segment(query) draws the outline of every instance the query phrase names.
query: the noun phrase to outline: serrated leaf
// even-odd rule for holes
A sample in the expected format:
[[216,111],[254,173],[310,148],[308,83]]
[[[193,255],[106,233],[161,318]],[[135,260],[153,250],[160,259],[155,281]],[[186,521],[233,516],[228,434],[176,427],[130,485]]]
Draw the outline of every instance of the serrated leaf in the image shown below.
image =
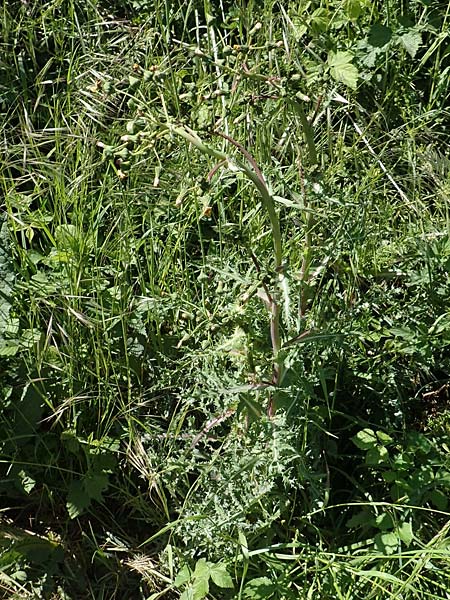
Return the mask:
[[223,588],[233,588],[234,586],[233,582],[231,577],[227,571],[225,564],[221,563],[211,565],[210,571],[210,575],[212,580],[218,587]]
[[359,75],[358,69],[352,64],[353,56],[350,52],[344,51],[340,51],[336,53],[330,53],[328,57],[328,63],[331,75],[337,82],[340,82],[352,89],[356,89]]
[[85,491],[89,498],[101,502],[104,500],[102,494],[107,488],[109,483],[108,478],[108,474],[93,472],[86,475],[83,480],[83,487]]
[[411,522],[403,522],[397,529],[397,533],[399,538],[408,546],[410,545],[413,539],[413,533],[412,526]]
[[410,29],[405,33],[399,36],[398,39],[400,43],[405,49],[412,58],[415,57],[422,42],[421,34],[418,30],[414,29]]
[[368,450],[375,447],[378,442],[376,434],[372,429],[366,428],[357,433],[354,437],[351,438],[352,442],[359,448],[362,450]]

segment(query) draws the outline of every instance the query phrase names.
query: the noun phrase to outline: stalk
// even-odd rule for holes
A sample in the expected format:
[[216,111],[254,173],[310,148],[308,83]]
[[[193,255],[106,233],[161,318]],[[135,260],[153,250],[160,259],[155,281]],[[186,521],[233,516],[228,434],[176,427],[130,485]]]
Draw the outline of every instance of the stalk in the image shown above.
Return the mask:
[[[230,160],[228,155],[205,144],[196,132],[187,127],[176,126],[167,122],[166,128],[172,133],[181,137],[196,147],[199,151],[220,161],[220,163],[243,173],[254,185],[261,197],[262,203],[268,214],[272,233],[274,254],[274,271],[278,277],[282,277],[282,240],[279,219],[276,211],[274,202],[261,171],[255,160],[251,155],[241,144],[224,133],[214,132],[235,146],[244,156],[249,164],[236,159]],[[271,295],[268,305],[270,313],[270,334],[274,364],[273,369],[273,384],[278,386],[281,382],[283,375],[283,362],[280,356],[281,343],[280,326],[281,311],[277,298]],[[216,171],[216,167],[212,172]]]

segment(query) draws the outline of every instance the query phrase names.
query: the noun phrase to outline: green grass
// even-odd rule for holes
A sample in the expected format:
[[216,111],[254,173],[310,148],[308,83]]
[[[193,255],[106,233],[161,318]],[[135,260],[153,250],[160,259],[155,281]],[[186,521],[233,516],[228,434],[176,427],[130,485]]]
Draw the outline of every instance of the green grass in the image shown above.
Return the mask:
[[0,388],[3,402],[0,411],[0,598],[93,598],[318,598],[325,599],[448,598],[450,465],[448,460],[449,210],[447,6],[362,1],[300,3],[295,9],[278,2],[190,2],[185,6],[157,0],[125,3],[52,0],[38,3],[4,2],[1,10],[0,107],[2,150],[0,237]]

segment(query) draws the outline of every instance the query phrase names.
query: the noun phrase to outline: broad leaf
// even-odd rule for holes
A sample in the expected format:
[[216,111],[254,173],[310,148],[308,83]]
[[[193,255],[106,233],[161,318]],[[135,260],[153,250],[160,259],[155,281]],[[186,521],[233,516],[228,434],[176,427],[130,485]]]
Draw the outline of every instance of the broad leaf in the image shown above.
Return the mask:
[[86,493],[83,486],[83,482],[80,480],[74,480],[70,486],[66,504],[69,515],[72,520],[77,517],[84,512],[85,509],[89,507],[90,503],[90,498]]
[[227,571],[225,564],[221,563],[211,565],[210,570],[210,574],[211,578],[215,585],[221,588],[234,588],[233,582],[231,577]]
[[381,446],[377,446],[377,447],[369,449],[366,455],[365,463],[368,465],[374,466],[386,463],[389,457],[388,451],[385,447]]
[[378,440],[376,434],[372,429],[366,428],[359,432],[353,437],[351,439],[356,446],[362,450],[368,450],[377,446]]
[[390,532],[385,533],[380,533],[375,536],[375,546],[377,550],[387,555],[393,554],[397,551],[398,547],[398,543],[399,539],[396,533]]
[[413,535],[412,526],[411,522],[403,522],[397,529],[397,533],[399,538],[408,546],[410,545],[412,541],[414,536]]
[[392,32],[391,28],[384,25],[379,24],[375,24],[370,28],[370,32],[368,38],[369,45],[380,48],[383,47],[391,41],[392,37]]
[[83,487],[90,499],[93,499],[102,502],[103,498],[102,494],[108,486],[108,475],[103,473],[93,472],[86,475],[83,481]]
[[399,42],[413,59],[415,57],[422,42],[422,38],[420,32],[414,29],[411,29],[402,35],[398,37]]
[[277,590],[277,585],[272,582],[269,578],[265,577],[260,577],[252,580],[247,583],[244,589],[244,598],[255,600],[265,600],[271,598]]
[[356,89],[359,74],[357,68],[352,64],[353,56],[350,52],[344,51],[340,51],[336,53],[330,53],[328,57],[328,63],[331,75],[336,81],[344,84],[352,89]]

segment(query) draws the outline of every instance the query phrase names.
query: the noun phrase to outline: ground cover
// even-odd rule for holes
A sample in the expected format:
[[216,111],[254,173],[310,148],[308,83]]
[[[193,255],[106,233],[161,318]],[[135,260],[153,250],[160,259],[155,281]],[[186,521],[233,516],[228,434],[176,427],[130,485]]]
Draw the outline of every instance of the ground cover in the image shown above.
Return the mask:
[[0,119],[2,135],[0,250],[1,291],[0,296],[0,498],[0,594],[6,598],[243,598],[448,598],[449,562],[449,262],[448,4],[442,2],[383,3],[358,0],[327,2],[188,2],[55,0],[31,3],[3,2],[0,68]]

